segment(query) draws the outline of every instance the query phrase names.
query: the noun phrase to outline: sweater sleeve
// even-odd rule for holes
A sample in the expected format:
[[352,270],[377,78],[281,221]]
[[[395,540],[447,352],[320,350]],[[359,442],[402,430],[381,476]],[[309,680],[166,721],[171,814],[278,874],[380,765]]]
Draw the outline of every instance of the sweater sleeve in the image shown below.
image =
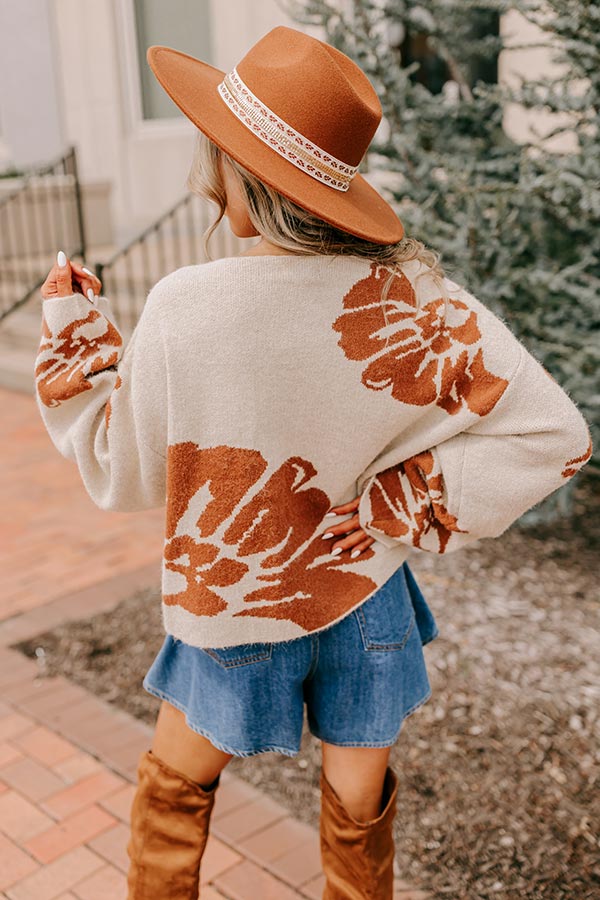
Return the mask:
[[108,300],[101,295],[93,305],[81,294],[43,300],[42,306],[42,331],[35,367],[36,399],[43,421],[53,443],[63,456],[76,462],[86,490],[95,504],[105,510],[132,511],[163,506],[166,495],[167,416],[167,371],[159,315],[157,285],[148,296],[144,309],[124,352],[122,337],[114,321]]
[[[547,370],[518,341],[520,351],[517,365],[501,398],[491,411],[449,438],[405,458],[368,477],[362,489],[358,512],[360,525],[367,534],[389,547],[402,543],[439,554],[455,551],[481,538],[497,537],[524,513],[569,480],[592,456],[591,434],[586,421],[575,404]],[[399,437],[395,453],[400,454],[406,435]]]

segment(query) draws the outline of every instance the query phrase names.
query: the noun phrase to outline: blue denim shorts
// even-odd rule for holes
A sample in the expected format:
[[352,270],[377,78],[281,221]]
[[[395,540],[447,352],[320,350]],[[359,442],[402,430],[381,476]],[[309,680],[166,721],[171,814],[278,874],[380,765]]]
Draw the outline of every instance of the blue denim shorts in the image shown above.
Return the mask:
[[308,728],[314,736],[331,744],[359,747],[383,747],[395,744],[404,719],[432,696],[422,646],[438,636],[438,627],[408,565],[405,561],[378,591],[342,619],[323,630],[284,642],[243,644],[224,648],[197,648],[167,634],[161,648],[143,680],[144,689],[184,712],[188,726],[225,752],[244,758],[270,750],[294,757],[299,752],[306,706]]

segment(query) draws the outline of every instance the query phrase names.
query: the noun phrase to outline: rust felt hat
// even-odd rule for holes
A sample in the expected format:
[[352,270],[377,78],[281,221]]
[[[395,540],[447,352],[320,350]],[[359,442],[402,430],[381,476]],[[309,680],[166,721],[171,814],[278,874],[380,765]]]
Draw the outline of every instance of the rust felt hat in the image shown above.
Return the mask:
[[147,52],[148,64],[162,87],[187,117],[217,145],[259,179],[310,212],[341,229],[377,244],[397,243],[404,235],[404,227],[389,203],[356,171],[381,121],[382,111],[376,92],[365,74],[348,56],[324,42],[288,26],[277,26],[263,36],[228,74],[185,53],[163,46],[151,46]]

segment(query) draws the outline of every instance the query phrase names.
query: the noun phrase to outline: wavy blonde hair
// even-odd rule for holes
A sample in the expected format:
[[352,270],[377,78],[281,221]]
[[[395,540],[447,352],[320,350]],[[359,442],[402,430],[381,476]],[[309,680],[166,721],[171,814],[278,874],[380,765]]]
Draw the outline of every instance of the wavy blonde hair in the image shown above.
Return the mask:
[[445,274],[440,262],[440,255],[415,238],[404,236],[398,243],[378,244],[343,231],[296,204],[247,170],[212,141],[202,132],[198,130],[192,161],[186,184],[191,191],[214,202],[218,209],[218,216],[203,233],[203,243],[205,254],[210,261],[209,240],[224,216],[227,200],[225,187],[220,166],[225,161],[236,177],[247,207],[249,219],[256,230],[274,245],[298,255],[339,254],[356,256],[368,259],[391,269],[382,291],[381,302],[385,301],[394,278],[404,263],[414,260],[421,262],[426,268],[416,277],[431,276],[439,288],[444,299],[446,312],[448,299],[444,282]]

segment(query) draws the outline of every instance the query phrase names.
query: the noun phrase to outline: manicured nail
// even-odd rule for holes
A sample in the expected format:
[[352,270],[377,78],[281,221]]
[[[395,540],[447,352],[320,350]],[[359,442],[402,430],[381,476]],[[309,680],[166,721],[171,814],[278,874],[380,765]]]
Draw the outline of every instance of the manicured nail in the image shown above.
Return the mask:
[[343,548],[341,547],[337,547],[337,548],[332,551],[331,550],[331,555],[334,556],[342,552]]
[[324,515],[327,517],[338,516],[339,514],[335,512],[328,512]]
[[95,301],[95,296],[92,288],[87,289],[87,294],[88,300],[92,303],[96,302]]
[[324,539],[326,539],[334,537],[334,534],[329,532],[322,535],[323,540]]
[[351,552],[350,556],[353,558],[357,557],[361,552],[361,550],[360,549],[356,549]]
[[84,267],[82,267],[82,270],[87,274],[93,277],[95,277],[93,272],[91,272],[88,268]]
[[66,266],[67,262],[67,258],[65,254],[62,250],[60,250],[57,255],[57,263],[60,268],[64,268]]

